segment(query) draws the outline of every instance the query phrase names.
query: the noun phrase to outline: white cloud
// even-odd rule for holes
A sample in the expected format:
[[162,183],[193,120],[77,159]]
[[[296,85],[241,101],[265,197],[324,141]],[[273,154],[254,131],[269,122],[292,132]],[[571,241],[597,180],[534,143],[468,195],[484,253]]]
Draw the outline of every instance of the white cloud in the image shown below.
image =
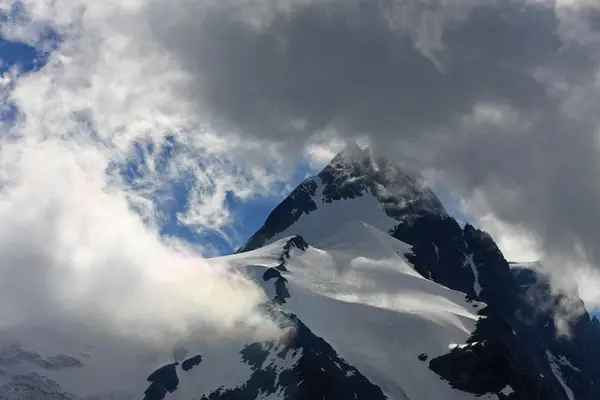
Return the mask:
[[540,260],[541,256],[538,244],[532,235],[524,229],[505,223],[498,219],[493,214],[489,213],[478,218],[478,222],[482,229],[491,234],[507,260],[511,261],[528,262]]
[[0,255],[0,318],[3,326],[50,322],[56,319],[76,318],[114,328],[117,332],[143,334],[155,339],[174,334],[182,335],[200,323],[226,330],[234,326],[237,321],[255,318],[252,306],[263,299],[263,291],[243,277],[229,271],[226,266],[207,262],[197,254],[176,243],[162,242],[155,228],[143,224],[139,216],[132,211],[122,190],[108,184],[101,167],[107,160],[98,149],[51,141],[40,144],[22,142],[3,147],[3,154],[10,154],[12,145],[19,153],[16,168],[14,159],[2,159],[1,167],[12,166],[10,183],[0,193]]
[[[201,324],[228,331],[241,321],[270,325],[255,315],[253,305],[265,299],[258,286],[215,262],[206,262],[201,255],[174,239],[161,238],[158,231],[160,205],[176,180],[185,180],[190,193],[186,209],[177,218],[194,229],[220,229],[229,224],[231,218],[225,202],[228,193],[243,199],[268,192],[287,170],[265,170],[281,161],[268,145],[247,141],[204,122],[202,114],[177,95],[176,90],[186,84],[187,76],[160,49],[144,38],[144,25],[139,13],[142,2],[129,1],[85,2],[79,1],[24,1],[23,14],[2,26],[2,33],[9,38],[39,44],[40,34],[45,28],[56,31],[62,39],[44,67],[29,74],[4,74],[0,98],[18,108],[18,116],[0,135],[0,309],[1,327],[43,323],[59,319],[82,320],[111,328],[117,333],[142,335],[151,339],[182,335]],[[136,157],[136,145],[143,149],[133,185],[125,185],[117,167]],[[176,143],[176,154],[166,157],[160,154],[168,143]],[[10,10],[11,2],[1,2],[0,10]]]
[[[197,229],[219,229],[231,222],[225,202],[227,192],[243,199],[259,193],[266,194],[272,190],[272,184],[291,172],[275,145],[245,138],[214,123],[208,114],[180,95],[191,77],[148,35],[149,23],[143,11],[148,1],[112,1],[97,3],[81,1],[38,1],[25,2],[20,16],[3,25],[3,33],[11,38],[35,43],[41,31],[52,28],[63,39],[42,70],[18,78],[9,98],[19,109],[23,120],[14,131],[23,137],[42,140],[59,138],[98,148],[114,163],[122,163],[132,156],[135,143],[154,146],[155,153],[145,152],[143,173],[136,181],[138,200],[149,199],[168,192],[166,186],[171,181],[185,178],[189,183],[191,195],[186,212],[179,218]],[[167,160],[167,166],[157,171],[157,156],[168,137],[173,138],[178,147],[176,156]],[[10,9],[12,3],[4,2],[1,8]],[[168,26],[173,20],[165,20],[163,25]]]
[[[562,334],[568,335],[572,318],[580,316],[582,312],[578,297],[584,302],[588,311],[597,310],[600,306],[600,293],[598,289],[600,282],[600,273],[585,260],[582,250],[574,251],[581,256],[576,259],[570,254],[564,257],[559,257],[553,254],[549,254],[541,247],[540,242],[534,235],[525,228],[504,222],[494,215],[482,196],[476,195],[468,199],[463,198],[461,205],[462,211],[476,220],[479,227],[491,234],[500,249],[507,260],[521,263],[525,266],[529,265],[549,277],[552,283],[552,289],[558,294],[565,295],[561,302],[561,308],[556,316],[555,324]],[[538,269],[540,265],[534,261],[541,261],[541,269]]]
[[306,147],[305,153],[311,169],[317,170],[322,168],[329,163],[332,159],[346,144],[344,140],[335,138],[334,139],[328,138],[330,139],[312,144]]
[[589,311],[600,309],[600,292],[598,289],[598,284],[600,281],[600,274],[596,269],[588,267],[582,267],[574,271],[574,279],[577,284],[579,295],[584,301]]

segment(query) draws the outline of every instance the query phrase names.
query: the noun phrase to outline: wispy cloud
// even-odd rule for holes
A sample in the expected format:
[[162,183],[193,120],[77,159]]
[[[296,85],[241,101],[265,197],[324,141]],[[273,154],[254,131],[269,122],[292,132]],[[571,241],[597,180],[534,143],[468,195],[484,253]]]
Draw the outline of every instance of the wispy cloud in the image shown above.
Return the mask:
[[[288,170],[268,171],[280,161],[270,146],[256,140],[236,141],[234,133],[221,132],[174,91],[188,83],[189,78],[164,51],[135,30],[144,28],[137,20],[140,9],[133,1],[98,4],[38,1],[22,3],[17,10],[12,2],[0,3],[9,16],[3,25],[3,36],[40,46],[45,31],[56,32],[54,48],[42,68],[29,72],[9,71],[3,75],[0,95],[3,105],[17,110],[13,118],[4,121],[0,138],[0,268],[2,328],[71,320],[97,324],[118,334],[170,340],[203,326],[223,331],[233,331],[239,321],[269,327],[271,323],[258,316],[252,307],[265,298],[260,288],[225,265],[204,260],[201,246],[193,249],[184,242],[160,235],[162,205],[173,195],[172,182],[186,182],[184,208],[175,216],[192,230],[221,230],[229,225],[231,217],[224,201],[229,194],[243,200],[258,193],[267,194]],[[127,165],[136,167],[136,171],[127,171]]]

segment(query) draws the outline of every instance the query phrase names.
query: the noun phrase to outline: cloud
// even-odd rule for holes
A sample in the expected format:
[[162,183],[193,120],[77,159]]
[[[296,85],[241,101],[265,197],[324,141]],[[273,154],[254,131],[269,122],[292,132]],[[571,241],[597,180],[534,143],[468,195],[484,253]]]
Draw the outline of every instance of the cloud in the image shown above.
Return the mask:
[[[117,187],[108,185],[102,167],[106,161],[105,156],[94,148],[74,147],[70,144],[48,141],[41,144],[32,143],[26,147],[19,141],[18,163],[9,159],[10,180],[0,193],[0,218],[3,222],[0,228],[0,303],[0,316],[2,328],[78,320],[101,326],[105,329],[125,335],[135,334],[154,340],[184,335],[204,325],[224,332],[233,331],[238,321],[269,326],[254,312],[253,305],[265,300],[260,288],[222,263],[205,261],[199,254],[177,242],[165,242],[154,227],[144,224],[138,214],[132,212],[126,194]],[[3,153],[11,154],[11,149],[3,148]],[[6,167],[4,158],[0,165]]]
[[[478,192],[485,200],[494,219],[535,239],[540,251],[549,261],[560,254],[583,266],[600,267],[600,254],[597,247],[600,195],[600,185],[596,184],[598,168],[598,77],[600,33],[598,7],[588,2],[512,1],[503,2],[337,1],[240,2],[179,2],[175,6],[153,1],[144,9],[150,35],[191,78],[188,86],[179,93],[199,112],[205,113],[251,140],[281,141],[299,147],[323,132],[334,132],[343,139],[368,135],[374,147],[397,160],[411,160],[424,168],[434,168],[444,174],[446,183],[469,198]],[[550,268],[564,275],[564,263]]]
[[[434,169],[467,200],[479,196],[486,206],[488,221],[535,239],[536,249],[548,259],[567,258],[571,264],[598,269],[600,257],[596,244],[599,219],[600,186],[596,184],[598,109],[598,8],[591,3],[518,0],[485,2],[466,0],[450,2],[333,0],[111,1],[96,3],[69,0],[47,1],[27,2],[2,28],[5,36],[39,44],[44,32],[54,31],[61,41],[41,70],[14,78],[7,97],[19,109],[19,120],[10,130],[15,147],[1,147],[5,168],[23,169],[32,164],[19,157],[31,142],[51,155],[58,166],[71,159],[71,169],[83,168],[82,182],[97,176],[97,188],[142,213],[145,229],[136,233],[153,236],[160,207],[173,182],[190,181],[190,195],[179,219],[200,229],[223,229],[231,222],[226,203],[228,193],[242,199],[269,192],[288,175],[298,154],[306,154],[316,164],[340,141],[366,137],[373,147],[397,161],[409,160],[424,168]],[[118,167],[135,158],[141,145],[144,162],[132,185],[123,185]],[[6,172],[1,195],[6,198],[18,187],[60,185],[54,180],[41,181],[29,175],[15,187]],[[170,142],[176,144],[177,156],[161,157]],[[564,264],[550,262],[550,269],[564,275]],[[88,154],[96,154],[97,163],[89,167]],[[14,11],[11,2],[1,2],[0,8]],[[70,194],[59,202],[71,205]]]
[[463,212],[475,219],[480,226],[494,238],[496,243],[501,250],[505,258],[510,261],[527,262],[537,261],[541,259],[542,255],[539,249],[538,240],[523,228],[514,225],[510,225],[500,220],[491,212],[489,208],[481,204],[481,200],[476,198],[463,199]]
[[235,133],[228,134],[205,122],[175,90],[186,84],[188,76],[172,62],[159,47],[134,34],[137,7],[134,2],[117,2],[89,5],[84,2],[38,1],[21,4],[17,10],[13,2],[0,2],[0,9],[9,15],[2,27],[3,36],[42,47],[44,32],[55,32],[55,42],[44,66],[31,72],[7,71],[0,81],[1,106],[16,110],[11,120],[3,120],[0,136],[0,322],[1,329],[83,321],[118,335],[173,341],[198,328],[216,330],[221,334],[235,332],[240,322],[263,328],[269,333],[275,326],[255,312],[254,305],[266,299],[258,286],[220,262],[204,260],[201,247],[192,248],[175,238],[162,237],[160,233],[165,204],[174,200],[173,185],[184,182],[187,190],[177,217],[181,223],[198,230],[220,230],[228,225],[231,217],[225,204],[228,194],[242,200],[269,192],[287,171],[268,172],[281,162],[276,153],[268,157],[274,147],[256,140],[235,141]]

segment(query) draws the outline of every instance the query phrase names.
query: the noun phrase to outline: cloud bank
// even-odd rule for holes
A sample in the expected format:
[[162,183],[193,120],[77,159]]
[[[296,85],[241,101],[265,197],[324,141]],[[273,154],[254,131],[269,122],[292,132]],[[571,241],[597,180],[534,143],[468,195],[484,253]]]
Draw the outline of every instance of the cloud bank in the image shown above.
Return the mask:
[[[263,292],[256,286],[221,263],[204,260],[198,252],[180,243],[161,238],[154,227],[146,225],[137,213],[133,212],[125,192],[109,184],[102,168],[104,156],[95,149],[69,148],[67,143],[45,142],[24,147],[22,142],[15,143],[20,160],[8,160],[8,166],[18,166],[10,172],[10,181],[5,180],[0,199],[0,251],[2,255],[0,267],[0,328],[12,328],[81,321],[119,335],[136,335],[154,342],[184,337],[191,331],[207,327],[225,332],[233,332],[239,323],[254,324],[271,329],[270,323],[259,316],[252,306],[265,300]],[[10,155],[12,151],[9,146],[2,151]],[[6,167],[5,159],[0,166]]]
[[[8,18],[2,26],[3,36],[51,49],[46,66],[29,74],[13,71],[4,75],[2,97],[19,112],[3,129],[0,157],[0,208],[5,217],[0,244],[13,259],[25,258],[21,272],[5,267],[16,287],[39,287],[37,300],[60,308],[87,298],[87,307],[100,314],[120,303],[149,302],[165,316],[189,301],[187,289],[171,293],[171,303],[152,303],[156,291],[166,296],[179,284],[195,293],[188,283],[207,284],[208,294],[217,292],[224,273],[203,267],[202,259],[157,236],[162,204],[176,182],[188,182],[189,199],[178,220],[197,229],[224,230],[231,221],[226,196],[244,199],[270,192],[289,175],[300,153],[319,163],[343,140],[360,138],[395,161],[410,161],[441,176],[488,225],[522,233],[531,241],[553,271],[583,279],[599,276],[600,254],[596,245],[600,218],[600,186],[597,182],[598,74],[600,9],[590,2],[538,0],[481,1],[309,0],[238,0],[110,1],[36,0],[16,6],[9,1],[0,2],[0,8]],[[237,318],[244,309],[243,295],[235,296],[246,283],[228,275],[235,282],[224,287],[239,303],[197,299],[207,319],[221,313]],[[136,157],[142,160],[125,183],[121,168]],[[588,304],[600,304],[599,294],[587,286],[582,291]],[[74,289],[57,297],[57,287],[66,282]],[[47,32],[54,32],[59,44],[47,46]],[[182,272],[163,275],[165,264]],[[106,287],[115,288],[117,295],[104,292]],[[256,295],[251,286],[246,295]]]
[[[204,260],[202,247],[192,248],[181,240],[160,235],[166,204],[178,200],[172,186],[185,183],[184,209],[176,216],[180,223],[197,230],[226,228],[232,216],[224,205],[228,194],[243,200],[258,192],[269,193],[277,178],[263,167],[277,165],[278,159],[261,160],[259,141],[235,143],[203,123],[201,116],[187,111],[190,106],[175,95],[174,88],[187,80],[177,68],[172,68],[162,50],[132,39],[119,29],[136,10],[134,5],[120,2],[99,7],[73,2],[31,2],[17,6],[10,1],[0,5],[8,19],[2,26],[5,38],[25,41],[41,50],[51,48],[46,65],[35,71],[6,70],[1,79],[0,96],[5,114],[0,133],[0,329],[39,325],[83,322],[115,334],[171,342],[201,328],[222,333],[234,333],[241,323],[272,331],[273,324],[256,314],[253,305],[266,299],[257,286],[219,262]],[[47,43],[50,31],[53,43]]]
[[[350,138],[367,136],[375,148],[396,160],[409,160],[440,175],[469,202],[485,205],[484,214],[532,239],[552,271],[563,275],[600,266],[600,253],[597,245],[600,214],[600,186],[596,183],[598,171],[598,77],[600,34],[600,8],[592,3],[514,0],[491,2],[359,1],[293,1],[281,2],[180,2],[176,8],[152,1],[145,11],[151,35],[192,79],[181,95],[199,111],[226,123],[250,140],[280,141],[299,147],[319,134]],[[600,305],[598,294],[586,297],[586,301]]]

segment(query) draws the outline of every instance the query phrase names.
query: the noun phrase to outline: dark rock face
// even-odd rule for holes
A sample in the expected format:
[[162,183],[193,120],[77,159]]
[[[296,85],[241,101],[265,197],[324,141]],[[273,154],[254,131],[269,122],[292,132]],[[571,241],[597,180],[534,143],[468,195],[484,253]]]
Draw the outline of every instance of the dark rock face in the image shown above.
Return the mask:
[[286,262],[290,257],[290,253],[291,249],[296,248],[303,251],[308,248],[308,244],[299,234],[287,240],[285,244],[284,244],[282,252],[279,259],[280,264],[274,268],[268,268],[263,275],[263,280],[268,281],[272,279],[275,279],[274,285],[276,294],[272,301],[278,304],[285,304],[285,299],[290,297],[290,294],[286,284],[287,280],[280,272],[287,272],[285,266]]
[[309,179],[300,184],[296,189],[271,212],[264,224],[246,243],[242,248],[238,250],[238,253],[249,251],[262,247],[266,241],[280,232],[284,231],[295,222],[296,222],[301,215],[309,213],[317,209],[317,205],[314,201],[314,197],[318,186],[316,181]]
[[[471,297],[477,297],[474,288],[475,279],[471,268],[463,267],[467,260],[465,256],[468,251],[468,246],[465,240],[462,229],[453,218],[426,213],[419,213],[400,222],[391,232],[392,236],[412,246],[412,252],[405,255],[419,273],[423,276],[451,288],[465,293]],[[447,268],[447,265],[459,266],[462,268]]]
[[509,325],[499,318],[493,315],[488,315],[488,310],[484,309],[480,311],[485,316],[478,321],[476,329],[466,345],[457,346],[449,353],[431,360],[429,366],[432,370],[444,378],[456,389],[478,395],[493,393],[500,395],[502,390],[507,387],[511,388],[510,399],[546,399],[555,398],[544,385],[539,375],[531,374],[532,365],[528,359],[524,357],[525,351],[517,339]]
[[[179,385],[180,379],[177,372],[177,367],[180,363],[176,362],[175,363],[164,365],[153,372],[147,379],[151,384],[144,393],[144,400],[163,400],[170,393],[176,392]],[[185,360],[181,364],[181,369],[186,372],[191,370],[202,362],[202,355],[196,355]]]
[[188,371],[198,365],[202,362],[202,357],[201,355],[197,355],[187,359],[182,362],[181,366],[184,371]]
[[263,275],[263,280],[265,281],[269,281],[269,280],[274,278],[278,278],[282,277],[281,272],[275,268],[268,268]]
[[[585,310],[584,305],[575,293],[568,296],[563,293],[553,293],[547,278],[535,270],[513,267],[511,270],[522,291],[523,302],[518,311],[520,319],[529,330],[537,333],[535,342],[531,337],[528,343],[536,352],[538,357],[550,363],[549,373],[558,368],[562,378],[574,394],[575,398],[592,399],[600,398],[600,390],[599,386],[600,368],[599,362],[600,352],[600,327],[595,317],[591,317]],[[563,327],[554,323],[555,315],[561,313],[565,304],[573,313],[565,333]]]
[[[579,307],[581,315],[573,321],[571,338],[561,338],[553,323],[556,313],[560,313],[561,297],[551,293],[548,282],[527,272],[516,275],[489,234],[467,225],[462,229],[454,219],[425,212],[399,223],[390,234],[411,245],[412,253],[405,255],[420,274],[445,286],[487,303],[486,318],[482,319],[470,341],[477,344],[453,350],[449,354],[430,361],[430,368],[446,379],[456,388],[476,394],[496,393],[501,385],[510,386],[514,391],[509,397],[516,399],[568,399],[567,394],[555,374],[556,366],[550,360],[547,352],[564,358],[578,370],[571,368],[566,364],[558,367],[560,375],[576,398],[591,399],[600,398],[600,334],[581,303]],[[475,289],[479,285],[479,294]]]
[[[568,399],[567,394],[557,378],[547,352],[563,357],[579,371],[567,366],[559,366],[561,376],[576,398],[591,399],[600,398],[599,366],[600,362],[600,333],[581,304],[581,316],[573,322],[571,339],[563,338],[554,328],[555,313],[560,312],[560,299],[551,293],[548,282],[541,284],[539,278],[532,277],[530,271],[516,275],[491,237],[486,233],[468,225],[462,229],[453,218],[427,213],[421,213],[398,224],[390,234],[411,245],[412,253],[405,255],[419,273],[425,277],[487,304],[486,315],[469,341],[476,344],[454,350],[444,356],[431,360],[429,367],[458,389],[476,394],[496,393],[505,386],[510,386],[514,392],[510,395],[510,399]],[[479,284],[479,294],[475,289]],[[531,298],[539,299],[532,303]]]
[[301,235],[296,235],[289,239],[284,246],[282,254],[278,260],[283,264],[285,264],[286,260],[290,258],[290,250],[293,248],[297,248],[301,250],[305,250],[308,248],[308,244]]
[[287,271],[286,266],[286,260],[290,258],[290,251],[294,248],[301,250],[305,250],[308,248],[308,244],[301,235],[296,235],[287,241],[283,247],[282,253],[278,259],[280,263],[276,268],[282,271]]
[[281,275],[281,273],[278,269],[274,268],[268,268],[263,275],[263,280],[268,281],[275,278],[274,286],[276,295],[272,300],[278,304],[282,304],[285,303],[285,299],[290,297],[290,294],[286,285],[287,279]]
[[178,388],[179,380],[176,370],[178,363],[173,363],[162,367],[153,372],[147,379],[151,384],[145,392],[144,400],[161,400],[165,398],[168,393],[172,393]]
[[285,299],[290,297],[290,294],[288,289],[286,285],[287,279],[280,277],[275,282],[275,287],[276,295],[274,299],[273,299],[276,303],[281,304],[285,303]]
[[[279,393],[283,398],[293,400],[334,400],[363,399],[382,400],[387,398],[378,386],[374,385],[356,369],[339,356],[329,344],[315,334],[294,315],[285,313],[275,308],[267,307],[268,312],[272,313],[274,318],[293,328],[294,338],[283,344],[272,341],[248,344],[241,352],[242,360],[252,368],[253,372],[249,380],[241,386],[231,389],[221,389],[201,398],[205,400],[238,400],[255,399],[261,394],[265,395]],[[290,366],[279,373],[273,363],[273,359],[285,359]]]

